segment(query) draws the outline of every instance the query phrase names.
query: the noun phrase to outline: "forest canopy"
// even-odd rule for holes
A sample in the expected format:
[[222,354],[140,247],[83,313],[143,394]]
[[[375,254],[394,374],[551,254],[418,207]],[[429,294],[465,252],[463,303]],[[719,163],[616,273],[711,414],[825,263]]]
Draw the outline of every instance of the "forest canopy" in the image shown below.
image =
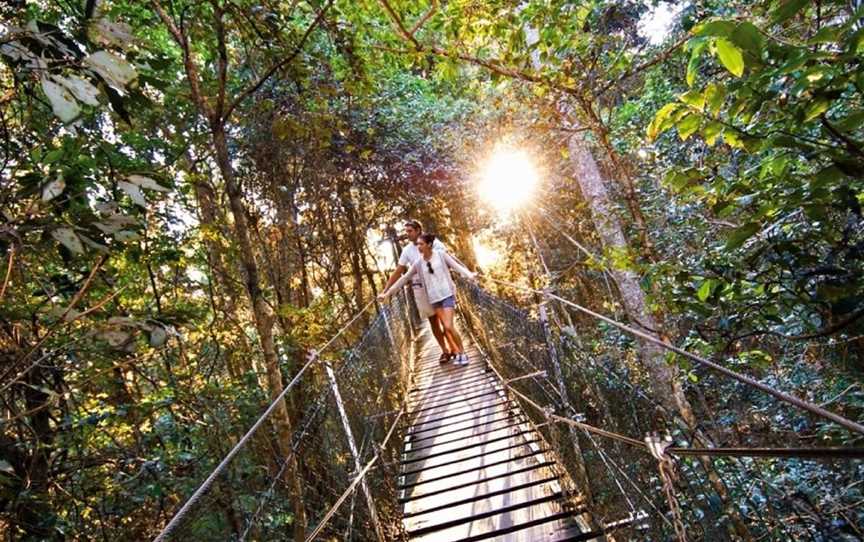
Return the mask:
[[[270,403],[278,404],[254,450],[271,477],[286,473],[279,495],[310,496],[279,503],[254,536],[304,540],[333,501],[313,476],[347,460],[325,446],[292,456],[294,430],[328,379],[319,366],[280,398],[311,354],[344,327],[329,359],[336,366],[383,309],[374,303],[395,266],[405,220],[417,219],[471,269],[482,271],[482,287],[536,317],[539,291],[549,291],[856,422],[864,418],[864,4],[850,0],[522,0],[13,0],[0,5],[0,532],[6,540],[151,540]],[[558,302],[547,305],[561,353],[566,392],[590,419],[653,419],[662,408],[674,438],[701,446],[864,446],[860,435],[722,379],[700,366]],[[857,461],[692,459],[707,481],[687,512],[733,540],[864,540],[864,467]],[[231,537],[240,536],[243,513],[259,496],[223,489],[217,507]],[[608,371],[623,376],[653,404],[625,412],[628,390],[613,383]],[[372,392],[376,374],[356,378],[355,399]]]

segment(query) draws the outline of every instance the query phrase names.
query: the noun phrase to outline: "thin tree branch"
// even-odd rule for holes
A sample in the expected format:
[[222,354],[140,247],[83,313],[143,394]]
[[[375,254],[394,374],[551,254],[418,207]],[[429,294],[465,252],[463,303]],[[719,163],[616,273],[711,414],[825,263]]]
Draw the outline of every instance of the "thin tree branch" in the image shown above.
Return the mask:
[[649,61],[639,65],[621,75],[612,81],[608,82],[604,85],[595,93],[595,97],[600,97],[612,88],[620,84],[631,77],[640,73],[656,65],[665,61],[686,42],[690,39],[690,35],[685,35],[672,45]]
[[215,114],[219,119],[224,118],[222,114],[225,103],[227,79],[228,59],[226,44],[224,20],[224,11],[216,0],[211,0],[214,12],[214,22],[217,40],[218,60],[218,93]]
[[200,87],[200,79],[198,69],[192,57],[187,38],[181,27],[178,27],[162,6],[160,0],[151,0],[153,7],[183,53],[184,65],[193,100],[203,113],[207,116],[209,121],[213,123],[214,117],[212,109],[205,99]]
[[295,59],[299,55],[312,32],[322,21],[326,12],[335,0],[329,0],[321,9],[315,19],[306,30],[301,38],[299,43],[293,52],[288,56],[282,60],[276,63],[269,69],[256,81],[243,90],[231,103],[224,112],[222,119],[228,119],[243,100],[257,91],[272,75]]
[[[67,307],[57,320],[28,352],[11,364],[11,366],[0,379],[0,381],[4,380],[14,369],[18,364],[24,361],[37,351],[42,344],[46,341],[71,312],[84,296],[97,273],[108,258],[108,256],[104,254],[93,268],[82,286],[74,296]],[[0,394],[17,381],[33,367],[32,364],[29,368],[21,372],[11,381],[5,384],[0,389]],[[81,315],[91,312],[89,310]]]
[[409,34],[413,37],[416,33],[428,20],[438,9],[438,0],[432,0],[432,4],[430,8],[426,12],[415,24],[410,31]]
[[413,43],[418,50],[422,49],[420,44],[413,35],[413,33],[407,30],[400,16],[396,12],[387,0],[379,0],[379,2],[387,13],[392,23],[404,39]]
[[13,243],[10,247],[8,258],[7,270],[4,281],[0,290],[0,303],[3,299],[8,285],[10,281],[13,265],[15,253],[15,246]]

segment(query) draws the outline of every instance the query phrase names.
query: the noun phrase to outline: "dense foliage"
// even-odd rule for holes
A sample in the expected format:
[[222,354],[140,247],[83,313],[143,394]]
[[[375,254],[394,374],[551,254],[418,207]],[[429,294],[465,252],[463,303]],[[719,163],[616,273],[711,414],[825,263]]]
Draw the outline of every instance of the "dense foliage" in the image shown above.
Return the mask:
[[[790,0],[649,2],[590,0],[466,1],[66,0],[11,2],[0,5],[0,363],[0,533],[8,540],[139,540],[151,538],[315,349],[375,297],[393,266],[392,251],[403,218],[418,216],[469,265],[482,264],[489,276],[539,287],[548,286],[585,306],[661,333],[671,341],[856,420],[864,419],[864,29],[860,2]],[[748,392],[669,355],[653,373],[638,342],[562,306],[553,309],[561,339],[632,379],[684,419],[674,436],[729,445],[861,445],[861,437]],[[858,540],[864,537],[860,462],[763,461],[758,489],[747,485],[754,463],[721,462],[711,465],[727,482],[709,487],[713,528],[739,538]],[[541,187],[517,217],[500,218],[473,193],[477,172],[493,147],[527,149],[542,175]],[[310,381],[291,394],[272,422],[277,432],[306,411]],[[581,177],[587,155],[612,203],[605,223],[598,216],[598,197]],[[302,540],[305,514],[321,514],[325,502],[307,502],[278,519]],[[676,13],[667,32],[652,42],[640,26],[659,9]],[[488,283],[488,287],[529,309],[536,299]],[[665,393],[657,375],[668,366],[681,394]],[[352,326],[341,347],[359,338],[369,314]],[[290,467],[295,492],[305,484],[303,464]],[[601,400],[585,406],[601,417]],[[591,383],[580,364],[578,382]]]

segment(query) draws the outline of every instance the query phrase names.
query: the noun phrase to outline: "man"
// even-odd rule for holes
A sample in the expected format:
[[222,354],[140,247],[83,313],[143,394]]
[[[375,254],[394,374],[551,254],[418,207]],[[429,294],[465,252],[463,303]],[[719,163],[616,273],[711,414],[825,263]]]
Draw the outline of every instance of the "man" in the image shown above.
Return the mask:
[[[442,351],[439,363],[446,363],[456,351],[455,347],[448,348],[443,328],[441,323],[435,314],[435,310],[429,303],[424,285],[418,273],[411,280],[411,286],[420,316],[428,318],[433,334]],[[402,250],[395,270],[389,278],[387,283],[382,291],[387,291],[421,256],[416,246],[417,239],[423,232],[421,222],[411,219],[404,224],[405,234],[409,242]],[[437,252],[446,252],[444,245],[436,238],[431,249]]]

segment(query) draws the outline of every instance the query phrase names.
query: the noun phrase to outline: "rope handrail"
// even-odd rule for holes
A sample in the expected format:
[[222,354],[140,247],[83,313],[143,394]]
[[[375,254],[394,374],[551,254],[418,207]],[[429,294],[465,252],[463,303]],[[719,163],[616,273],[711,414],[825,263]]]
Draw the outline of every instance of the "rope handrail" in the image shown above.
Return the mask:
[[215,481],[283,400],[289,391],[296,385],[307,370],[318,360],[321,353],[325,351],[356,321],[375,303],[374,299],[361,309],[345,324],[319,349],[311,351],[307,361],[247,431],[229,451],[220,462],[183,505],[156,537],[153,542],[166,542],[172,531],[177,528],[199,500],[207,493]]
[[633,335],[701,364],[737,381],[758,389],[778,399],[823,418],[831,421],[853,432],[864,435],[864,425],[851,420],[798,397],[776,389],[705,358],[673,345],[661,339],[608,317],[548,291],[539,290],[486,276],[487,280],[522,291],[538,294],[553,299]]
[[[864,448],[830,447],[813,448],[729,447],[700,448],[680,447],[670,447],[665,450],[672,455],[687,456],[704,456],[771,457],[822,458],[864,458]],[[634,447],[648,451],[648,447],[645,442],[640,440],[603,429],[549,412],[549,409],[540,405],[518,390],[509,385],[509,381],[502,381],[503,385],[511,392],[549,419],[558,422],[568,424],[595,434],[622,442]]]

